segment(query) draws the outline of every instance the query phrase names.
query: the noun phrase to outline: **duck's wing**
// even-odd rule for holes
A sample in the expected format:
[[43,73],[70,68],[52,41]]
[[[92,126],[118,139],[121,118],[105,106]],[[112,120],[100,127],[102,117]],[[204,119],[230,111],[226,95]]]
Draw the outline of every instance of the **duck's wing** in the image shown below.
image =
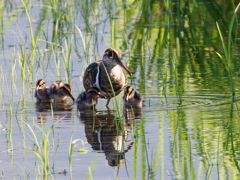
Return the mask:
[[98,68],[101,62],[102,61],[98,61],[91,63],[87,68],[85,71],[83,78],[83,84],[86,91],[92,87],[95,87],[96,80],[99,68]]

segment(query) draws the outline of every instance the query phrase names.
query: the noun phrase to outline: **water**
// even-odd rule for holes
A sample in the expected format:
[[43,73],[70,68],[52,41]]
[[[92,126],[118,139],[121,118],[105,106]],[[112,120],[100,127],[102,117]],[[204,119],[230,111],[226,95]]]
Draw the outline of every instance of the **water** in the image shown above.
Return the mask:
[[[239,52],[238,31],[234,31],[235,43],[232,62],[232,70],[236,87],[236,102],[233,101],[229,74],[223,62],[215,52],[223,55],[222,45],[214,22],[218,21],[222,30],[227,30],[234,9],[231,3],[222,4],[218,2],[202,2],[182,4],[184,2],[163,2],[153,1],[151,6],[148,1],[123,2],[117,1],[107,1],[55,2],[56,6],[52,6],[51,2],[29,1],[27,8],[30,13],[31,24],[30,25],[22,2],[5,3],[2,19],[2,47],[0,55],[0,97],[1,101],[0,116],[0,167],[2,179],[144,179],[218,179],[222,178],[233,179],[239,176],[239,132],[238,88]],[[82,78],[84,70],[89,63],[101,59],[105,50],[110,47],[122,50],[122,60],[134,75],[129,78],[129,83],[142,93],[144,100],[144,107],[138,110],[125,109],[120,95],[111,101],[109,110],[105,106],[106,100],[100,99],[95,111],[78,111],[69,98],[68,103],[58,107],[41,104],[35,104],[34,91],[37,79],[44,78],[49,86],[54,80],[61,80],[72,85],[74,98],[83,90]],[[40,159],[45,154],[48,161],[50,174],[45,177],[43,172],[44,166]],[[31,26],[38,45],[34,48],[30,32]],[[74,149],[69,156],[70,147]],[[38,143],[43,148],[37,148]],[[219,11],[216,7],[224,8]]]

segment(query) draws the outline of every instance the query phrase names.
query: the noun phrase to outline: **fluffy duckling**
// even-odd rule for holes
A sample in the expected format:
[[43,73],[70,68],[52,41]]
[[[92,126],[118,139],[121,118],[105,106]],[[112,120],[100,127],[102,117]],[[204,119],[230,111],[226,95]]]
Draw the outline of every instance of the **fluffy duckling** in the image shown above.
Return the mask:
[[81,93],[79,95],[76,101],[77,107],[79,110],[82,109],[89,109],[93,107],[97,104],[98,100],[98,98],[106,98],[105,96],[100,93],[98,89],[94,88],[92,88],[88,89],[88,90]]
[[49,92],[48,94],[49,89],[46,84],[44,80],[42,79],[38,79],[40,80],[37,80],[36,84],[35,95],[34,95],[38,103],[39,102],[48,102],[50,101]]
[[141,94],[131,86],[127,86],[124,91],[124,94],[123,99],[125,103],[125,107],[128,108],[141,108],[143,105],[143,98]]
[[49,91],[50,95],[49,95],[51,99],[54,99],[54,102],[65,102],[68,97],[69,99],[69,97],[74,101],[75,101],[74,97],[72,95],[72,89],[70,85],[62,82],[63,81],[55,81],[50,87]]

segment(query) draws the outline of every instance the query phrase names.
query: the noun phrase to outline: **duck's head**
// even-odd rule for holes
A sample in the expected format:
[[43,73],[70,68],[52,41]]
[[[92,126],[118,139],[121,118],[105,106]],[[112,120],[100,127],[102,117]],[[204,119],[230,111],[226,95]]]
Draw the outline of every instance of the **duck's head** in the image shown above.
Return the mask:
[[122,63],[121,58],[121,53],[120,51],[113,48],[110,48],[106,50],[103,56],[103,62],[107,65],[113,66],[120,65],[123,69],[127,71],[130,76],[132,76],[132,74],[128,68]]
[[43,79],[39,79],[38,81],[37,79],[36,86],[37,87],[45,87],[46,85],[45,81]]
[[86,93],[88,98],[107,98],[105,96],[101,94],[101,93],[98,89],[94,88],[90,88]]
[[125,102],[128,102],[129,98],[133,97],[134,95],[135,90],[134,89],[132,86],[127,86],[124,91],[124,97],[123,98]]
[[61,81],[55,81],[54,83],[57,87],[64,86],[64,83]]

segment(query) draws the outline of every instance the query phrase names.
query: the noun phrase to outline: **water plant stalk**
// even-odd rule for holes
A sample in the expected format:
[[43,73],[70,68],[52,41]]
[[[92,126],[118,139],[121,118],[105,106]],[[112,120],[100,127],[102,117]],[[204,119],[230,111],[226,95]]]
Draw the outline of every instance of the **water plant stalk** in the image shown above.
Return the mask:
[[233,65],[232,49],[234,49],[232,35],[235,21],[236,23],[237,16],[237,12],[240,6],[240,3],[239,3],[234,12],[231,19],[229,27],[227,42],[227,45],[225,42],[223,35],[219,26],[218,22],[216,22],[217,29],[220,37],[224,53],[225,57],[225,60],[220,53],[216,52],[216,53],[220,58],[225,66],[226,70],[227,70],[230,83],[231,87],[232,97],[232,102],[234,102],[236,101],[235,96],[236,98],[236,79],[234,80]]

